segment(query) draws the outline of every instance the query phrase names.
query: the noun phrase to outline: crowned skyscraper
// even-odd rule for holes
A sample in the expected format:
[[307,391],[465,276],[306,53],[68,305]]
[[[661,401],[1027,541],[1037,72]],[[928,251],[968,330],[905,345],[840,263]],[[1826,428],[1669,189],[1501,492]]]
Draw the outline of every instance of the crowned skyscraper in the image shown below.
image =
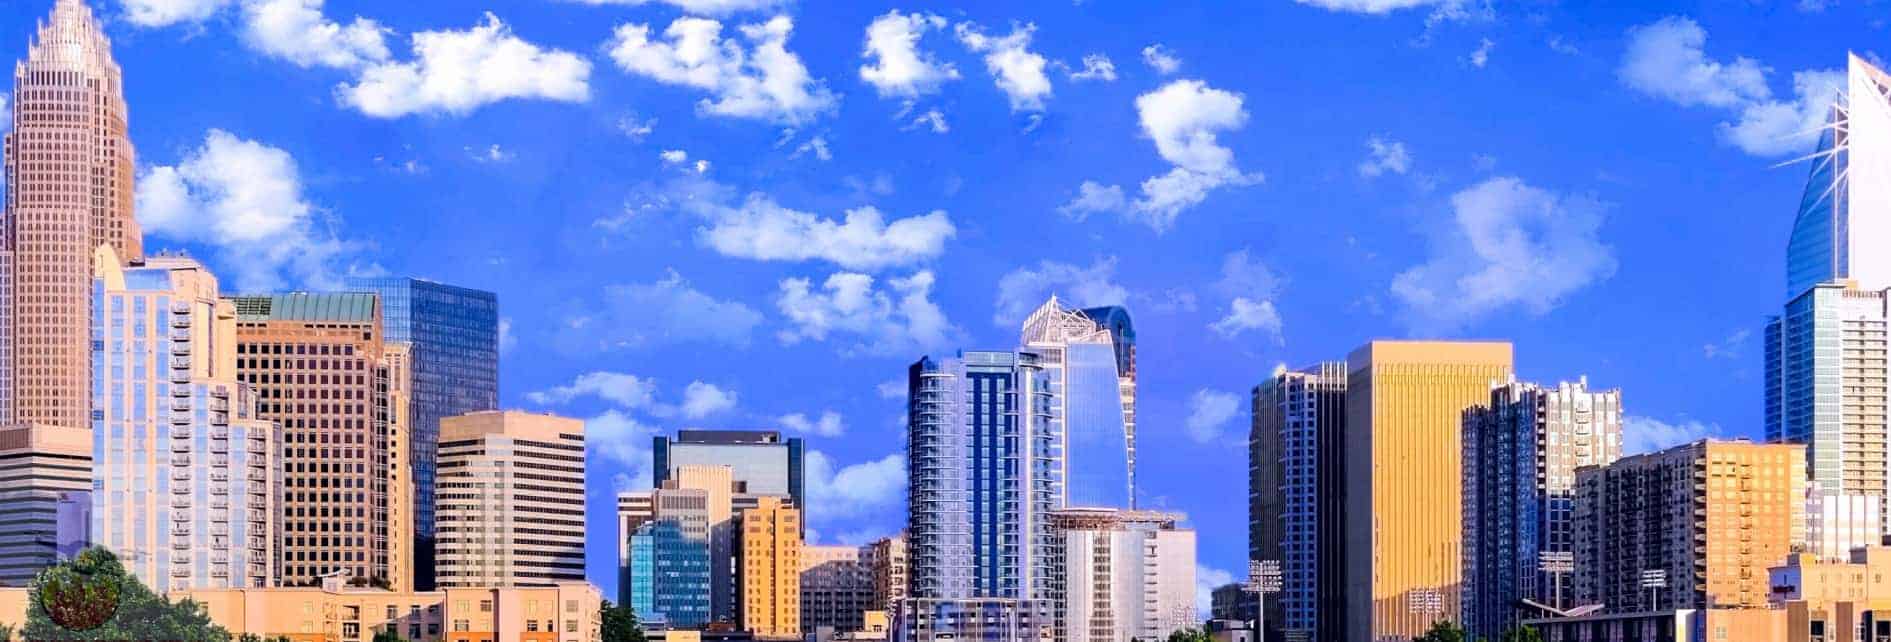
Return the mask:
[[1064,308],[1053,296],[1029,316],[1022,326],[1021,349],[1035,353],[1050,382],[1052,433],[1058,435],[1061,469],[1053,484],[1059,506],[1125,508],[1133,506],[1134,399],[1135,389],[1133,331],[1126,311],[1118,307],[1077,310]]
[[1884,498],[1891,489],[1891,450],[1887,450],[1887,294],[1891,286],[1891,200],[1891,76],[1854,55],[1849,61],[1845,92],[1833,103],[1816,152],[1808,157],[1812,168],[1793,226],[1786,257],[1787,302],[1783,314],[1768,323],[1765,336],[1766,361],[1765,422],[1768,441],[1806,444],[1808,472],[1822,494]]
[[89,426],[91,288],[93,249],[106,244],[124,261],[138,261],[142,255],[141,232],[133,214],[134,151],[129,139],[121,70],[111,56],[110,44],[89,8],[79,0],[57,0],[49,19],[41,24],[25,58],[16,64],[11,132],[5,138],[6,199],[4,220],[0,220],[0,420],[77,427]]

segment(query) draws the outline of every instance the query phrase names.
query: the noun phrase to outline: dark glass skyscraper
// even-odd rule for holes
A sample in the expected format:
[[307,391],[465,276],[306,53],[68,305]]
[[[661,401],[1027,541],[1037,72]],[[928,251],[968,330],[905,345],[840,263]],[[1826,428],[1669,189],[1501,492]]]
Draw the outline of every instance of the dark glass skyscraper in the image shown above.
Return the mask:
[[416,585],[421,590],[433,589],[434,482],[440,419],[445,417],[498,408],[499,321],[497,296],[493,293],[405,277],[349,278],[345,285],[350,289],[375,292],[382,298],[386,342],[410,344],[412,353],[411,452],[414,486]]

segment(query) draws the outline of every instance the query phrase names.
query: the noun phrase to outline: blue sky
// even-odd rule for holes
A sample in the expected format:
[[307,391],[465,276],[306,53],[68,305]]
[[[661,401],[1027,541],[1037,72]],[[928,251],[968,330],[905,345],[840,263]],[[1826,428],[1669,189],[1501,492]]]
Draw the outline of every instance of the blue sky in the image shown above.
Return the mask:
[[[902,519],[901,403],[884,390],[920,354],[1013,346],[1022,314],[1052,291],[1079,304],[1128,304],[1140,332],[1143,503],[1187,512],[1200,532],[1205,581],[1241,566],[1245,544],[1245,391],[1277,365],[1336,359],[1368,338],[1420,336],[1513,339],[1524,378],[1576,378],[1624,390],[1634,443],[1664,444],[1697,434],[1756,435],[1760,420],[1758,326],[1781,303],[1783,246],[1805,169],[1771,167],[1795,155],[1845,53],[1884,50],[1886,5],[1877,2],[1503,3],[1409,0],[1267,0],[1247,3],[975,2],[902,4],[776,0],[488,0],[482,3],[324,0],[95,0],[126,72],[148,247],[186,249],[218,269],[228,290],[326,287],[348,273],[404,273],[499,292],[506,323],[502,401],[590,420],[592,579],[614,592],[611,494],[647,482],[648,436],[684,427],[785,429],[810,441],[814,528],[822,542],[856,542],[896,530]],[[0,5],[0,48],[20,55],[50,0]]]

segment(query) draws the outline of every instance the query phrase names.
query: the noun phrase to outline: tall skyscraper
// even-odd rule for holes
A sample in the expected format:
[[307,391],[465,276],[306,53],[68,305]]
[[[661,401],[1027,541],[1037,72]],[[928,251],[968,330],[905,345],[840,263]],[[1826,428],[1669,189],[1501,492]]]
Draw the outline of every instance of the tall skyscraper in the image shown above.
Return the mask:
[[89,523],[61,525],[61,502],[79,502],[89,507],[92,484],[91,453],[91,432],[88,428],[24,424],[0,427],[0,507],[0,587],[27,587],[39,572],[70,551],[68,544],[89,542]]
[[1344,483],[1341,488],[1349,518],[1344,521],[1346,609],[1346,642],[1373,642],[1390,638],[1409,639],[1423,634],[1433,622],[1460,613],[1462,452],[1460,434],[1463,410],[1488,399],[1492,384],[1509,380],[1512,374],[1512,349],[1509,343],[1478,342],[1374,341],[1354,351],[1347,360],[1348,369]]
[[1060,506],[1055,485],[1062,466],[1054,417],[1052,384],[1035,353],[967,351],[950,360],[923,359],[909,367],[908,442],[908,531],[910,590],[894,627],[901,640],[921,640],[991,634],[1034,634],[1048,624],[1051,534],[1047,514]]
[[11,131],[5,136],[6,210],[0,225],[0,422],[36,423],[70,427],[89,427],[91,290],[95,247],[108,246],[121,258],[132,262],[142,257],[141,231],[133,214],[135,155],[129,136],[121,70],[112,57],[110,44],[89,8],[78,0],[56,0],[50,18],[41,24],[25,58],[16,64]]
[[1561,609],[1573,607],[1573,521],[1575,473],[1578,468],[1610,464],[1622,455],[1622,414],[1620,390],[1590,391],[1586,380],[1549,387],[1512,381],[1493,387],[1487,404],[1472,407],[1463,413],[1463,612],[1461,621],[1473,636],[1495,639],[1538,610],[1525,613],[1519,606],[1524,600]]
[[759,639],[802,640],[800,579],[802,539],[801,512],[785,503],[785,497],[759,497],[757,504],[741,513],[737,527],[739,534],[736,559],[740,627]]
[[[1624,457],[1609,465],[1580,469],[1576,475],[1575,532],[1576,604],[1603,604],[1610,612],[1625,613],[1673,609],[1766,608],[1770,597],[1768,571],[1805,545],[1804,445],[1704,440],[1658,452]],[[1650,590],[1642,580],[1649,573],[1659,574],[1665,586]]]
[[1344,546],[1344,434],[1346,418],[1347,368],[1344,362],[1328,362],[1298,371],[1280,370],[1253,390],[1250,443],[1249,530],[1250,560],[1279,561],[1283,573],[1282,592],[1269,600],[1266,621],[1270,634],[1293,640],[1338,640],[1345,595],[1342,569]]
[[[1023,349],[1037,355],[1039,366],[1049,381],[1052,433],[1059,435],[1058,446],[1063,455],[1054,488],[1057,495],[1057,505],[1112,508],[1131,507],[1133,500],[1134,395],[1135,391],[1133,331],[1126,312],[1119,308],[1100,308],[1093,311],[1066,310],[1054,296],[1025,319],[1020,340]],[[1110,326],[1097,321],[1101,316]]]
[[732,469],[732,479],[743,483],[750,494],[784,496],[790,497],[795,507],[804,507],[803,444],[801,438],[785,438],[776,431],[681,430],[675,438],[660,436],[653,438],[653,487],[662,487],[678,467],[688,465],[726,466]]
[[1048,597],[1049,511],[1058,508],[1052,484],[1059,467],[1049,379],[1032,352],[967,352],[948,360],[923,359],[909,368],[909,544],[911,598],[970,598],[1043,599]]
[[[382,410],[375,423],[386,436],[388,459],[386,478],[389,529],[415,523],[414,479],[415,471],[411,463],[410,441],[412,436],[410,405],[412,384],[411,371],[411,344],[388,344],[383,347],[382,367],[377,368],[376,396],[386,401],[378,407]],[[418,544],[413,537],[388,537],[387,548],[390,589],[397,592],[415,591],[421,578],[417,577],[417,569],[425,571],[427,583],[430,587],[434,571],[431,562],[423,566],[416,561]]]
[[738,597],[736,556],[739,537],[735,501],[736,482],[731,467],[726,465],[685,464],[672,468],[662,487],[666,490],[684,490],[702,493],[706,533],[709,548],[711,620],[731,624],[737,623],[740,604]]
[[337,571],[364,582],[393,584],[395,576],[409,569],[394,567],[390,559],[391,539],[409,537],[411,525],[391,523],[388,470],[399,465],[399,456],[389,448],[383,335],[377,296],[367,293],[287,293],[275,295],[230,297],[237,315],[237,372],[239,380],[258,390],[260,418],[277,422],[283,430],[282,583],[305,587]]
[[1198,625],[1195,601],[1196,549],[1195,531],[1178,527],[1181,515],[1119,509],[1069,508],[1054,511],[1049,515],[1055,540],[1052,550],[1053,617],[1056,641],[1065,642],[1124,642],[1167,639],[1174,632]]
[[440,472],[436,486],[439,526],[437,582],[441,588],[541,586],[584,581],[585,477],[584,421],[516,411],[482,411],[442,419],[440,437]]
[[1849,58],[1845,94],[1831,106],[1787,246],[1785,310],[1766,325],[1765,428],[1767,441],[1806,444],[1809,475],[1822,492],[1835,495],[1869,495],[1883,501],[1890,489],[1891,449],[1887,449],[1887,409],[1891,392],[1887,387],[1887,291],[1891,283],[1891,219],[1891,76],[1855,55]]
[[356,277],[345,280],[346,289],[373,292],[381,297],[386,344],[405,344],[409,352],[411,382],[409,410],[402,414],[412,436],[407,440],[412,469],[413,539],[415,576],[421,590],[431,590],[433,571],[434,492],[439,424],[442,418],[498,408],[499,322],[497,298],[494,293],[404,277]]
[[280,428],[273,422],[258,418],[256,391],[237,380],[236,315],[231,303],[219,298],[218,280],[194,259],[158,256],[126,269],[109,247],[100,247],[96,269],[93,368],[100,382],[93,387],[91,541],[116,553],[135,577],[156,590],[264,587],[276,584],[281,458]]

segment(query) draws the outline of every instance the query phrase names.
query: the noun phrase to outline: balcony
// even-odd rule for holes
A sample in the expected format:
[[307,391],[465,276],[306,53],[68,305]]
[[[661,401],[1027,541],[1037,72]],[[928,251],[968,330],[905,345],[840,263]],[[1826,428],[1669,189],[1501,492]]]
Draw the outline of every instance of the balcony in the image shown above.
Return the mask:
[[171,428],[170,433],[171,437],[175,439],[189,439],[192,435],[192,431],[190,426],[187,425],[183,426],[175,426]]

